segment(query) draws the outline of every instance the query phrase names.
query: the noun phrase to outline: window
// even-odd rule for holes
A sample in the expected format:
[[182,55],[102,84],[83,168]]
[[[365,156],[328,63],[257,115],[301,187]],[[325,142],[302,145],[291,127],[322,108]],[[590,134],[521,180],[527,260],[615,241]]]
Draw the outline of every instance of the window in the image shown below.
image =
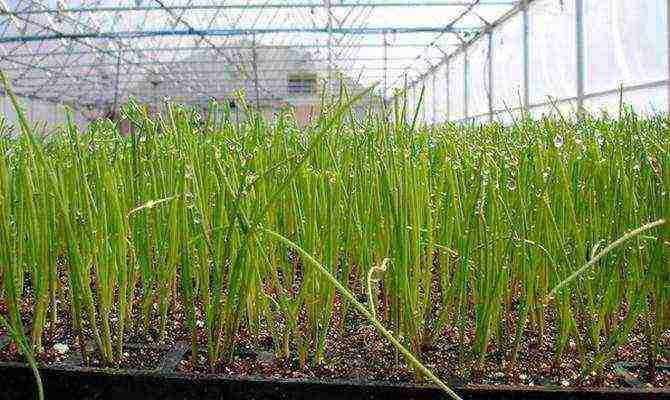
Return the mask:
[[316,74],[309,74],[307,75],[296,75],[288,77],[288,95],[308,95],[316,93]]

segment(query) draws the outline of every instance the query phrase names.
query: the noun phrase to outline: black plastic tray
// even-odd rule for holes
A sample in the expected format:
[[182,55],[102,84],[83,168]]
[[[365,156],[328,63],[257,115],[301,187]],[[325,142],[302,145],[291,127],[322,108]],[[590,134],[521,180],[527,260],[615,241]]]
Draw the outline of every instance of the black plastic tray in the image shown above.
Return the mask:
[[[247,377],[176,373],[175,369],[188,350],[188,345],[178,344],[165,352],[156,371],[138,370],[117,370],[101,368],[80,367],[75,352],[69,360],[40,368],[46,400],[105,399],[115,400],[228,399],[278,399],[332,400],[355,399],[448,399],[446,395],[434,386],[355,381],[324,381],[300,379],[273,379],[262,377]],[[477,385],[453,388],[463,399],[549,399],[564,400],[592,399],[633,400],[670,399],[670,389],[642,389],[638,388],[618,389],[568,388],[558,387],[534,386]],[[0,400],[36,400],[36,389],[34,375],[26,364],[5,362],[0,364]]]

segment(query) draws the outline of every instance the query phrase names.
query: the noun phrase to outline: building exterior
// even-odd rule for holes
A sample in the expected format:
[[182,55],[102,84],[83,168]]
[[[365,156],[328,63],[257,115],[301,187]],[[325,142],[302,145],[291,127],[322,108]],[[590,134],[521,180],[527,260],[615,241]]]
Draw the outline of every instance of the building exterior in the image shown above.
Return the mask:
[[[324,62],[314,59],[310,53],[288,46],[255,46],[251,43],[242,41],[235,46],[228,46],[225,50],[203,49],[192,53],[187,57],[171,64],[172,74],[183,77],[183,82],[165,81],[160,77],[146,76],[134,91],[146,94],[138,100],[151,104],[160,104],[165,97],[179,103],[185,89],[203,93],[200,104],[204,111],[212,98],[220,102],[228,101],[241,116],[245,110],[239,103],[239,92],[243,93],[246,103],[269,118],[279,110],[287,107],[293,110],[299,124],[305,125],[319,112],[324,96],[328,91],[326,83],[329,76],[334,77],[331,85],[333,93],[339,90],[340,83],[344,83],[351,94],[365,90],[352,79],[340,75],[335,67],[329,70]],[[368,105],[378,106],[381,96],[368,96],[357,106],[361,113]]]

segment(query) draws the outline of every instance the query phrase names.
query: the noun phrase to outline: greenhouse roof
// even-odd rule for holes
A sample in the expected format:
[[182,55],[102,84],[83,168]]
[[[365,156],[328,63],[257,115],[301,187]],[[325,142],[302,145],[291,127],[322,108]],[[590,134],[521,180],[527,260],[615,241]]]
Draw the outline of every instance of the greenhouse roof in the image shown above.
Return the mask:
[[378,85],[384,94],[422,76],[456,52],[478,35],[520,9],[521,1],[501,0],[454,1],[448,0],[383,1],[379,0],[303,1],[258,0],[217,2],[173,0],[97,1],[19,1],[0,2],[0,67],[9,77],[16,92],[27,97],[80,106],[110,106],[126,100],[132,96],[148,101],[169,97],[185,102],[201,102],[205,99],[227,97],[234,88],[257,90],[256,95],[268,100],[281,99],[277,83],[281,76],[266,71],[292,72],[298,66],[306,63],[324,79],[335,81],[340,73],[361,86]]

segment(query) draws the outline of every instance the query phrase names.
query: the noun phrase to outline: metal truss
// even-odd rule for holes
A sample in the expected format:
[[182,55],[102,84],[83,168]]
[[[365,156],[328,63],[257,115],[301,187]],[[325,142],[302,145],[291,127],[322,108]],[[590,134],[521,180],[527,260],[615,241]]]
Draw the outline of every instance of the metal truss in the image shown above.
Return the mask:
[[363,0],[322,1],[236,0],[221,2],[198,0],[105,0],[83,1],[19,0],[6,3],[0,0],[0,68],[7,74],[18,95],[69,105],[75,108],[112,108],[132,97],[151,103],[167,97],[191,104],[203,104],[211,98],[223,99],[242,89],[260,107],[271,107],[287,100],[287,75],[315,74],[328,90],[340,79],[360,89],[377,83],[379,96],[422,76],[490,27],[488,21],[495,21],[519,6],[519,0],[419,0],[397,1]]

